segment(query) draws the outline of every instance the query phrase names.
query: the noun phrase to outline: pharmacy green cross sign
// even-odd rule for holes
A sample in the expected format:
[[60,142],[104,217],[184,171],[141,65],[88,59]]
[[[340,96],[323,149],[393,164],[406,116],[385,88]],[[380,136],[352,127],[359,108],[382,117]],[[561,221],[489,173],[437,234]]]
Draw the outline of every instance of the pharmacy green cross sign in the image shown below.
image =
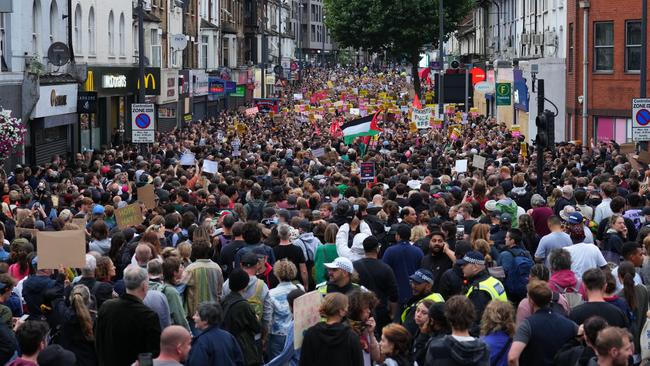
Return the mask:
[[511,105],[511,96],[512,92],[510,83],[496,83],[496,106],[507,106]]

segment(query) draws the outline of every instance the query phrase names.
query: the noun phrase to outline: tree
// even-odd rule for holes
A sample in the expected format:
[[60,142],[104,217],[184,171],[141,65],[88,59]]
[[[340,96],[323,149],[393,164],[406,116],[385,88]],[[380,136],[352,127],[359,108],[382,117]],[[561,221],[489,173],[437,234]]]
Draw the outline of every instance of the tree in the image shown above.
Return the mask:
[[[437,44],[439,31],[438,24],[438,15],[439,0],[325,0],[326,24],[333,38],[343,47],[351,47],[364,49],[371,52],[387,51],[402,58],[406,58],[411,64],[414,88],[417,94],[421,96],[421,88],[418,70],[421,48],[426,44]],[[444,21],[445,33],[456,31],[459,22],[472,8],[475,4],[475,0],[445,0],[444,5]]]

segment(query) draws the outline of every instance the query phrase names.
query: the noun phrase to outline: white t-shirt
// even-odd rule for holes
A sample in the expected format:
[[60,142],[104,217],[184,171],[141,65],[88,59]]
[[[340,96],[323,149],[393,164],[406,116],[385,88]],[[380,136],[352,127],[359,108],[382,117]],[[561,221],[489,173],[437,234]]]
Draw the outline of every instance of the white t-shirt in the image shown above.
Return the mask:
[[605,266],[607,263],[599,248],[593,244],[587,243],[579,243],[563,248],[571,254],[571,269],[576,275],[580,279],[583,273],[592,268],[599,268]]

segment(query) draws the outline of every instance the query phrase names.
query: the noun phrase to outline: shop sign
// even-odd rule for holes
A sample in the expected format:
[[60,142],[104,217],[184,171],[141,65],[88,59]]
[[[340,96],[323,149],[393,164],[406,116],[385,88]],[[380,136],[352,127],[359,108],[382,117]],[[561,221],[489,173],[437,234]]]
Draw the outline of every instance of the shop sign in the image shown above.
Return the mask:
[[[84,84],[84,91],[96,91],[104,94],[113,95],[119,93],[137,93],[140,86],[139,73],[138,68],[132,67],[90,67],[87,73],[87,78]],[[145,68],[144,81],[144,86],[146,90],[146,95],[160,95],[160,90],[162,86],[160,80],[161,73],[159,68]]]
[[246,90],[246,86],[244,85],[237,85],[234,92],[229,94],[232,97],[245,97]]
[[237,87],[236,83],[232,81],[226,81],[225,84],[225,92],[228,93],[233,93],[236,91],[236,87]]
[[[103,75],[102,80],[102,88],[106,89],[125,88],[127,87],[127,75]],[[145,78],[145,83],[147,82]]]
[[221,79],[211,77],[208,79],[209,85],[209,94],[214,95],[221,95],[225,93],[225,81]]
[[97,109],[97,92],[83,92],[79,91],[77,95],[77,113],[96,113]]
[[209,87],[208,76],[206,72],[201,70],[193,70],[191,78],[192,82],[192,90],[194,96],[201,96],[209,94]]
[[39,91],[40,96],[37,103],[32,112],[31,118],[39,118],[47,116],[67,114],[77,112],[77,92],[78,88],[77,84],[63,84],[61,85],[54,85],[40,86]]

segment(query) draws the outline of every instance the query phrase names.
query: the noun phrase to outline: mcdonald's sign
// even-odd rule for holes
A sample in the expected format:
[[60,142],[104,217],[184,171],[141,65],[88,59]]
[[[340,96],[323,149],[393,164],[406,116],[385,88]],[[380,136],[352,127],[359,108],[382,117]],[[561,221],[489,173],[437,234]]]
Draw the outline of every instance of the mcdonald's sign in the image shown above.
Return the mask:
[[[154,75],[150,72],[145,74],[144,79],[144,85],[147,90],[156,90],[157,85],[156,84],[156,79]],[[139,91],[140,87],[140,81],[138,76],[137,88]]]
[[[114,95],[118,93],[124,94],[137,93],[140,89],[139,75],[138,68],[132,67],[90,67],[87,74],[87,78],[83,85],[84,91],[95,91],[101,94]],[[144,87],[146,91],[146,95],[159,96],[161,87],[160,81],[161,73],[160,68],[145,68]]]

